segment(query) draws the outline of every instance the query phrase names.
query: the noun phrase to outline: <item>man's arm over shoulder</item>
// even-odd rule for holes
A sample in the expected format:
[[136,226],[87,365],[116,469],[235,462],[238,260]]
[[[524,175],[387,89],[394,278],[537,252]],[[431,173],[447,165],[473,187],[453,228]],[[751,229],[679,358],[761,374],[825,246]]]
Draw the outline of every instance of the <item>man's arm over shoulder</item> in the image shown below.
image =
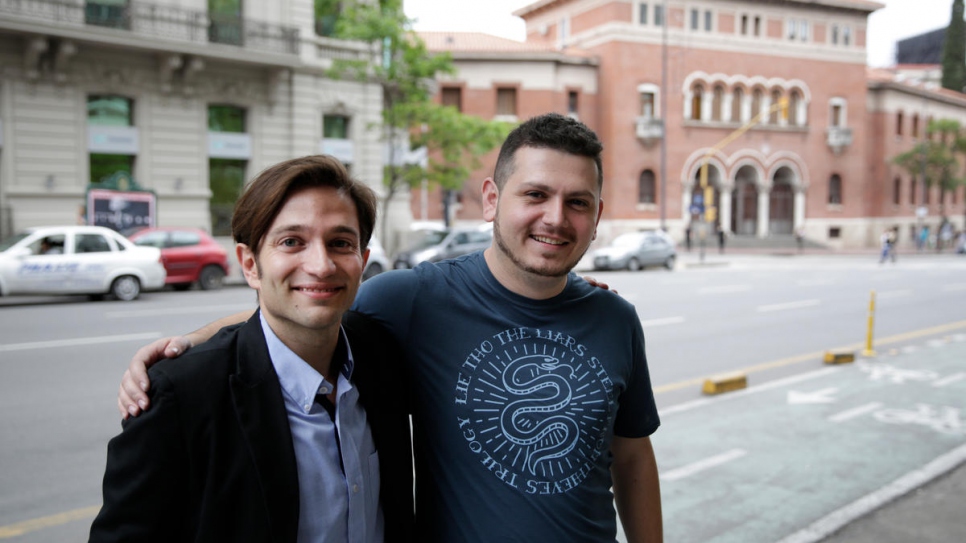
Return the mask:
[[182,531],[187,514],[183,507],[188,503],[186,478],[188,470],[179,418],[178,403],[170,384],[160,373],[152,372],[154,379],[152,391],[153,408],[140,416],[123,422],[123,431],[109,442],[106,468],[103,483],[103,506],[91,526],[90,542],[136,541],[141,542],[165,542],[185,540],[187,536]]
[[358,292],[352,310],[372,318],[383,326],[402,344],[409,335],[411,318],[414,304],[418,298],[422,280],[415,270],[393,270],[378,275],[364,282]]

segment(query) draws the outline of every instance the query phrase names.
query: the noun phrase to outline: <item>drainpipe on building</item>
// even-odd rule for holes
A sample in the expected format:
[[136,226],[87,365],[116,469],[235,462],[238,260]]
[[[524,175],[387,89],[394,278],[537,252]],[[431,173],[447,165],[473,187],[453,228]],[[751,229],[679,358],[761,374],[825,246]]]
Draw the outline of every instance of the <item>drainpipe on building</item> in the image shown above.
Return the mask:
[[666,160],[668,131],[667,114],[667,75],[668,53],[668,1],[664,0],[662,28],[662,53],[661,76],[661,115],[662,131],[660,155],[660,190],[659,197],[660,219],[660,227],[662,231],[667,232],[666,223],[666,193],[667,183]]

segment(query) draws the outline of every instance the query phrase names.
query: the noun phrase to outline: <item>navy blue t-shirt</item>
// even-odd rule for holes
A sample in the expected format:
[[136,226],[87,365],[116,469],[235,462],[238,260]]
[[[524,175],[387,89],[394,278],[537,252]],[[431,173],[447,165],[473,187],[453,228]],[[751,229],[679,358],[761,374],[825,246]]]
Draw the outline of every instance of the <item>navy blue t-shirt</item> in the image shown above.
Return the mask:
[[616,521],[610,474],[612,436],[645,437],[660,426],[646,363],[643,332],[634,307],[612,292],[599,289],[570,273],[565,291],[549,300],[531,300],[508,291],[492,276],[481,251],[452,260],[381,274],[363,283],[354,308],[382,322],[399,341],[407,355],[412,393],[417,479],[417,532],[425,541],[442,543],[514,541],[595,542],[616,541]]

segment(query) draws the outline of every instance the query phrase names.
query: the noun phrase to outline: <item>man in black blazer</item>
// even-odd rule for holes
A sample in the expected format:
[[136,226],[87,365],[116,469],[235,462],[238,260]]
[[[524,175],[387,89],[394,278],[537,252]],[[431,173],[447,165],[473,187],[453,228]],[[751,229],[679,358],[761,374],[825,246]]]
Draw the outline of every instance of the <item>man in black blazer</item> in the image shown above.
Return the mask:
[[[157,364],[151,370],[151,410],[143,416],[126,420],[121,434],[110,440],[103,488],[104,504],[91,529],[90,541],[245,541],[377,543],[411,540],[413,515],[412,464],[405,382],[395,341],[377,325],[363,316],[347,312],[361,280],[375,217],[376,198],[370,189],[350,179],[342,164],[330,157],[316,156],[286,161],[261,173],[239,200],[231,223],[240,262],[248,284],[258,291],[259,309],[247,322],[223,329],[216,337],[183,356]],[[309,380],[309,395],[298,393]]]

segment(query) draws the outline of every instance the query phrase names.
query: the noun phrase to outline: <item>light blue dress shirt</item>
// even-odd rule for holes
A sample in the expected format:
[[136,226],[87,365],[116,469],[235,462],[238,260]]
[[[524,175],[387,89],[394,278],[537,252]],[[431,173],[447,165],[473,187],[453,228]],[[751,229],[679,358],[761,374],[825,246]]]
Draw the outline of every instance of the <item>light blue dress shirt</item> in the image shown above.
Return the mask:
[[[344,331],[340,329],[340,341],[346,345],[346,358],[338,378],[335,417],[334,422],[323,406],[315,402],[316,393],[329,394],[334,388],[324,377],[281,342],[261,314],[261,323],[272,362],[279,379],[292,436],[298,472],[300,506],[297,543],[383,543],[384,521],[379,501],[379,461],[365,413],[359,401],[358,390],[352,382],[353,358]],[[339,441],[334,437],[337,430]]]

